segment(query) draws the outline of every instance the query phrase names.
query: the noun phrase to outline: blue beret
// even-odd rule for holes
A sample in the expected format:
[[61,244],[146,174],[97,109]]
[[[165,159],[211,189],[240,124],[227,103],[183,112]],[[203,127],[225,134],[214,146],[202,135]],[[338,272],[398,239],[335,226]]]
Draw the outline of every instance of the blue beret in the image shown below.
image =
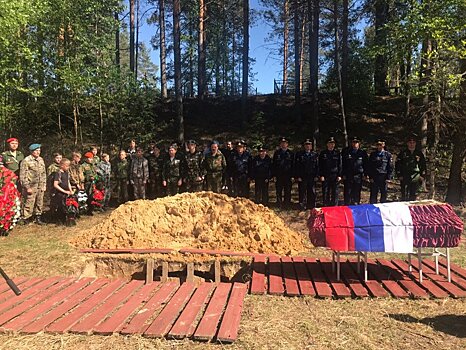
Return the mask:
[[30,145],[29,148],[29,149],[31,152],[36,150],[37,149],[41,147],[41,144],[35,143],[34,143]]

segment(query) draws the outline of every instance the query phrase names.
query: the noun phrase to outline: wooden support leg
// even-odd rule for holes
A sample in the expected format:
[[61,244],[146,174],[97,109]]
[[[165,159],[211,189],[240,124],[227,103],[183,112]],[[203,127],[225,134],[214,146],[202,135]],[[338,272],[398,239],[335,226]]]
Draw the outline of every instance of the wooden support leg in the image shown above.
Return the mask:
[[421,283],[423,282],[423,278],[422,261],[422,250],[419,246],[418,251],[418,262],[419,278],[419,282]]
[[189,282],[194,282],[194,263],[192,262],[188,262],[187,265],[187,272],[186,281]]
[[168,279],[168,269],[169,271],[168,263],[167,261],[163,261],[162,264],[162,273],[161,280],[162,282],[166,282]]
[[446,248],[447,267],[447,276],[448,282],[451,282],[451,277],[450,256],[450,249],[448,248]]
[[215,283],[217,283],[217,284],[221,282],[221,265],[219,260],[217,258],[215,261],[214,269],[215,279]]
[[146,284],[148,284],[153,282],[154,266],[154,260],[152,259],[148,259],[146,263]]

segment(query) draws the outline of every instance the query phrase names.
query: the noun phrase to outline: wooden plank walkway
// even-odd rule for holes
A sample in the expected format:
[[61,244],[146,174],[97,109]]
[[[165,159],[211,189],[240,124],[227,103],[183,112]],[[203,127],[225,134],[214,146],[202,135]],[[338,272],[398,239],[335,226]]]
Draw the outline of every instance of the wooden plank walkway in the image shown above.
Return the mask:
[[258,295],[265,294],[277,295],[298,296],[308,295],[323,298],[381,298],[385,297],[402,298],[436,298],[440,299],[449,297],[458,298],[466,297],[466,269],[456,265],[452,265],[452,281],[448,282],[446,273],[445,260],[440,259],[439,274],[436,274],[432,260],[427,259],[423,260],[425,270],[423,283],[419,283],[419,274],[415,265],[413,271],[409,273],[407,261],[400,259],[368,259],[368,281],[364,281],[362,273],[364,266],[361,262],[361,273],[357,274],[357,263],[353,260],[341,261],[341,281],[336,281],[336,274],[332,269],[332,262],[326,258],[317,259],[313,258],[297,257],[290,258],[286,257],[266,256],[261,255],[254,258],[251,269],[252,275],[249,293]]
[[241,283],[221,283],[217,284],[204,282],[197,285],[187,282],[181,285],[177,282],[169,281],[164,283],[156,282],[144,285],[143,281],[135,280],[130,281],[86,278],[80,279],[57,277],[38,279],[19,278],[14,280],[22,290],[22,294],[18,297],[1,285],[0,293],[4,297],[0,301],[0,334],[13,332],[23,334],[42,332],[56,334],[71,333],[109,335],[117,333],[124,334],[139,334],[146,337],[190,338],[231,343],[237,339],[244,298],[248,290],[248,285]]

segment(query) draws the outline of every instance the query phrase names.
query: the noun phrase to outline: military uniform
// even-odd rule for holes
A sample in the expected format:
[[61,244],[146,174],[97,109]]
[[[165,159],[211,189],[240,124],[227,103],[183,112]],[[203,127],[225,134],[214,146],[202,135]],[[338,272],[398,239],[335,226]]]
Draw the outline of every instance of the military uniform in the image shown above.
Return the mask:
[[290,206],[291,202],[291,194],[292,184],[291,179],[293,175],[293,167],[294,157],[293,153],[288,148],[284,149],[280,148],[274,152],[273,158],[273,162],[272,173],[276,180],[276,192],[277,204],[280,206]]
[[427,169],[426,168],[426,161],[422,152],[416,149],[411,152],[409,149],[404,149],[398,156],[395,165],[396,173],[398,178],[402,177],[401,184],[402,202],[407,200],[412,201],[416,200],[418,188],[421,182],[421,177],[425,178]]
[[358,148],[349,147],[342,150],[342,173],[344,184],[344,199],[345,205],[355,205],[360,204],[363,178],[366,173],[366,171],[368,160],[368,156],[366,152]]
[[129,178],[132,185],[133,185],[134,197],[135,200],[140,199],[146,199],[145,190],[145,186],[149,178],[149,172],[148,161],[143,156],[139,157],[135,156],[131,161]]
[[391,153],[385,150],[379,151],[376,150],[371,153],[369,157],[368,164],[368,175],[371,180],[370,203],[377,203],[379,191],[381,194],[380,202],[383,203],[387,201],[387,180],[390,180],[392,177],[392,158]]
[[296,153],[295,162],[295,179],[302,179],[298,182],[299,202],[302,209],[315,208],[316,203],[315,179],[319,174],[319,155],[314,151],[309,151],[303,150]]
[[161,153],[157,157],[152,151],[146,154],[146,159],[148,160],[149,174],[149,183],[148,187],[151,198],[158,198],[163,196],[162,176],[163,162],[164,160]]
[[114,167],[115,183],[116,191],[118,194],[118,200],[120,204],[125,203],[128,199],[128,191],[129,169],[129,163],[127,159],[120,160],[119,158]]
[[20,165],[21,161],[25,158],[23,153],[17,149],[15,153],[14,153],[10,150],[6,151],[5,150],[2,154],[3,159],[3,163],[6,168],[12,171],[18,176],[19,176],[20,169]]
[[184,164],[184,159],[176,155],[172,158],[168,157],[163,164],[162,177],[162,181],[166,181],[167,185],[166,184],[167,195],[169,196],[176,195],[180,189],[178,185],[179,180],[181,180],[185,175],[184,169],[185,165]]
[[56,194],[55,192],[56,192],[53,186],[54,179],[57,172],[59,172],[60,168],[59,164],[58,164],[54,162],[47,169],[46,191],[49,193],[50,197],[50,211],[53,215],[57,210],[57,205],[58,201],[53,198]]
[[231,175],[233,179],[233,195],[246,198],[249,198],[250,183],[249,185],[250,175],[251,157],[249,151],[243,151],[240,155],[240,153],[236,151],[232,153],[231,166],[232,171]]
[[82,166],[81,164],[71,163],[69,171],[69,175],[70,181],[72,188],[73,192],[81,188],[84,184],[84,175],[83,171]]
[[[22,186],[23,202],[23,219],[27,221],[34,215],[37,217],[41,216],[43,208],[43,201],[46,184],[46,169],[44,161],[40,156],[36,158],[29,154],[20,164],[20,177]],[[27,193],[27,190],[32,190],[32,193]]]
[[269,199],[269,182],[272,176],[272,160],[267,153],[263,159],[258,154],[251,162],[251,177],[255,182],[255,201],[259,204],[268,205]]
[[234,150],[232,149],[225,148],[227,147],[218,150],[224,155],[226,162],[226,168],[222,181],[222,186],[223,186],[228,189],[228,194],[232,196],[234,195],[232,177],[232,157]]
[[215,155],[208,153],[205,157],[202,164],[203,164],[202,169],[203,168],[205,172],[206,186],[206,191],[212,191],[217,193],[221,193],[222,182],[222,178],[224,173],[226,169],[226,160],[224,155],[219,151]]
[[194,153],[188,152],[185,157],[186,165],[186,173],[184,181],[186,186],[186,192],[197,192],[202,191],[204,173],[204,169],[202,168],[202,164],[204,157],[202,152],[195,151]]
[[323,201],[324,206],[338,206],[338,197],[339,193],[338,188],[338,178],[341,177],[342,169],[342,162],[341,155],[340,151],[335,149],[331,150],[331,151],[327,149],[320,152],[319,159],[319,175],[324,178],[322,185]]
[[104,197],[103,206],[106,207],[108,206],[111,196],[112,189],[111,184],[111,163],[109,162],[100,161],[97,165],[97,169],[96,171],[99,178],[103,184],[104,188]]

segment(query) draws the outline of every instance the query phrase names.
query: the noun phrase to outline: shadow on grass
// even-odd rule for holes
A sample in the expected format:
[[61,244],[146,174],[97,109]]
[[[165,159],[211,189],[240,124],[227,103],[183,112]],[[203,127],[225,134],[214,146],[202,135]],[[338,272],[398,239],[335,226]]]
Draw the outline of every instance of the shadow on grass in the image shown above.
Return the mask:
[[427,325],[431,327],[435,330],[460,338],[466,338],[466,315],[451,315],[453,314],[440,315],[433,317],[428,317],[420,319],[407,314],[390,314],[389,317],[401,322],[412,323],[421,323]]

